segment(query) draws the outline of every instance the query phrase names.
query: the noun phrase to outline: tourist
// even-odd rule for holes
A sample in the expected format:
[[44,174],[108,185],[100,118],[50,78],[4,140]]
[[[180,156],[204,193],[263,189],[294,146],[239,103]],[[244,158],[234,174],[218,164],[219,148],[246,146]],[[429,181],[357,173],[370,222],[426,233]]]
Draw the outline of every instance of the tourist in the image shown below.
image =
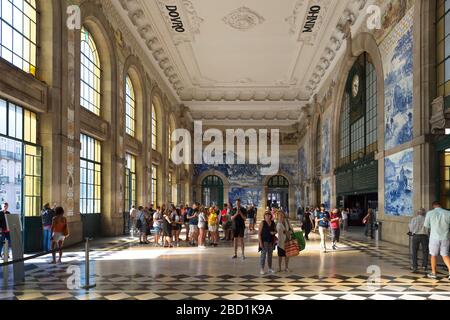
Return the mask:
[[425,218],[425,208],[418,211],[416,216],[410,221],[409,226],[409,232],[412,237],[412,246],[411,251],[412,257],[412,271],[413,273],[417,272],[418,266],[418,254],[419,246],[422,246],[422,267],[423,271],[427,270],[428,263],[429,249],[429,230],[424,226]]
[[278,243],[277,247],[278,251],[278,262],[279,268],[278,272],[282,272],[281,268],[283,257],[285,261],[285,272],[289,272],[289,257],[286,256],[285,245],[287,241],[291,240],[292,236],[293,230],[284,212],[280,210],[278,216],[278,221],[276,227],[277,232],[278,236]]
[[343,231],[346,233],[348,232],[348,224],[350,212],[348,208],[342,210],[341,214],[342,218],[342,222],[341,226]]
[[147,239],[148,227],[148,218],[145,211],[144,211],[142,206],[139,206],[137,210],[136,219],[136,226],[139,232],[139,240],[140,244],[147,244],[149,243]]
[[219,223],[219,217],[215,209],[213,207],[213,209],[210,213],[208,219],[208,229],[211,235],[211,245],[215,247],[219,246],[218,245],[219,235],[218,231]]
[[238,246],[241,245],[242,256],[242,260],[245,260],[244,248],[244,244],[245,224],[247,211],[241,205],[240,199],[236,199],[236,206],[233,210],[231,218],[232,222],[232,226],[234,242],[234,255],[231,259],[237,259],[237,254]]
[[185,238],[185,242],[189,243],[189,221],[187,218],[188,212],[193,209],[189,207],[189,205],[185,204],[187,205],[184,205],[181,211],[183,219],[182,218],[184,225],[186,234]]
[[134,232],[134,228],[136,224],[136,219],[138,214],[138,210],[136,209],[134,205],[131,208],[129,215],[130,219],[129,228],[130,233],[133,234]]
[[302,229],[304,232],[305,240],[309,240],[309,235],[312,229],[314,224],[313,219],[311,212],[309,208],[306,208],[303,219],[302,225]]
[[224,233],[224,237],[223,240],[228,241],[233,241],[232,226],[231,211],[227,204],[227,210],[226,208],[225,213],[223,209],[222,212],[222,225]]
[[56,207],[55,210],[55,216],[54,216],[51,229],[52,233],[52,248],[53,252],[52,253],[53,259],[52,264],[56,264],[56,247],[58,247],[59,256],[58,263],[61,263],[62,255],[63,243],[66,237],[69,235],[67,219],[64,216],[64,209],[61,207]]
[[450,211],[442,209],[441,204],[437,201],[433,203],[433,210],[427,213],[424,222],[424,226],[430,230],[429,247],[431,258],[431,262],[432,272],[427,275],[430,279],[437,279],[436,271],[437,267],[437,256],[441,255],[448,270],[448,280],[450,280],[450,260],[449,256],[450,232],[449,233],[450,225]]
[[321,210],[317,212],[316,219],[316,226],[318,226],[319,233],[321,241],[320,244],[323,253],[327,253],[326,246],[326,237],[329,226],[329,223],[330,215],[325,209],[325,205],[321,203],[320,209]]
[[176,247],[179,247],[181,229],[182,229],[183,222],[183,218],[181,214],[181,210],[176,208],[173,206],[172,208],[172,212],[170,218],[172,222],[172,235],[174,239]]
[[172,248],[173,247],[172,242],[172,222],[170,218],[170,214],[169,210],[165,210],[161,212],[163,217],[162,222],[163,242],[163,246]]
[[260,261],[260,274],[263,275],[265,274],[265,266],[266,258],[267,256],[268,272],[270,273],[274,273],[272,266],[272,261],[274,246],[275,245],[274,240],[276,233],[276,228],[275,223],[271,220],[272,216],[270,212],[266,211],[264,215],[264,220],[260,223],[258,235],[259,243],[259,248],[261,252]]
[[320,211],[320,207],[319,206],[315,208],[313,212],[314,222],[314,232],[317,232],[318,227],[317,220],[319,216]]
[[155,213],[153,214],[153,218],[154,238],[154,246],[159,246],[159,242],[162,232],[163,215],[160,206],[157,206],[156,209]]
[[187,214],[187,218],[189,222],[189,236],[191,240],[191,245],[195,247],[195,243],[197,239],[198,241],[198,234],[199,232],[198,225],[199,207],[198,209],[199,204],[198,203],[194,203],[191,209],[190,207]]
[[374,230],[375,218],[374,214],[373,209],[369,208],[368,211],[367,215],[363,218],[363,222],[365,225],[365,235],[366,237],[370,237],[372,240],[374,237]]
[[255,222],[255,208],[252,206],[248,208],[247,213],[247,219],[249,226],[249,231],[252,232],[256,229],[254,228]]
[[54,211],[50,208],[50,204],[46,203],[43,208],[42,212],[41,213],[43,229],[44,240],[43,241],[43,251],[48,252],[51,250],[51,228],[53,220],[54,214],[55,216]]
[[[6,201],[2,205],[2,209],[0,212],[0,234],[1,232],[0,240],[1,248],[0,250],[2,259],[4,259],[4,254],[3,249],[4,251],[5,240],[9,241],[8,242],[8,246],[9,250],[11,247],[11,243],[10,232],[8,229],[5,215],[7,215],[11,213],[8,211],[9,205]],[[9,252],[7,252],[6,255],[9,256]]]
[[206,223],[207,221],[205,209],[206,211],[208,210],[203,207],[202,207],[199,212],[198,219],[198,229],[199,233],[198,238],[198,247],[202,249],[206,248],[205,244],[207,225]]
[[332,248],[333,250],[337,250],[337,242],[339,242],[340,236],[340,219],[341,221],[340,213],[338,209],[333,209],[330,214],[330,222],[331,234]]
[[297,210],[297,219],[300,226],[302,226],[304,221],[304,213],[305,213],[302,207],[300,205]]

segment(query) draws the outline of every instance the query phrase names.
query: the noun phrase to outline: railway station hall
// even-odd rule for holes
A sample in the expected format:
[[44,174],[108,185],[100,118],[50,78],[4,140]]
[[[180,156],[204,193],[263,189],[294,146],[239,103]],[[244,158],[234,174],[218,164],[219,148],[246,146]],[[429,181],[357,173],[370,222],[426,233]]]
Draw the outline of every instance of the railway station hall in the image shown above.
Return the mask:
[[237,301],[342,300],[450,300],[450,0],[0,0],[0,300],[107,300]]

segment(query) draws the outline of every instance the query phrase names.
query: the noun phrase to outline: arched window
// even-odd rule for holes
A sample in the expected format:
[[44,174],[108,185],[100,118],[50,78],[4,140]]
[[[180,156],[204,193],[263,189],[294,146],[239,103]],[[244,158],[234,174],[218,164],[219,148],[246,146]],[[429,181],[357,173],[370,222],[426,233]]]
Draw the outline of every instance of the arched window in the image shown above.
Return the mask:
[[126,133],[133,137],[135,136],[136,110],[136,102],[135,93],[133,85],[129,76],[127,76],[126,79]]
[[0,57],[6,60],[22,70],[35,76],[36,72],[37,42],[37,13],[35,0],[2,0],[0,10]]
[[285,188],[289,187],[289,183],[287,179],[283,176],[277,175],[279,176],[273,176],[268,182],[268,187],[271,188]]
[[202,182],[202,204],[209,206],[217,205],[220,208],[222,208],[223,201],[224,195],[223,196],[224,188],[223,182],[220,177],[213,175],[204,178]]
[[377,149],[377,79],[375,69],[369,58],[366,53],[360,56],[351,70],[348,78],[343,100],[342,111],[340,117],[340,141],[339,164],[341,166],[345,165],[374,153]]
[[83,27],[81,30],[81,39],[80,74],[80,105],[90,111],[100,116],[101,102],[101,72],[99,55],[92,35]]
[[152,103],[152,121],[151,125],[152,139],[152,148],[153,150],[157,150],[157,128],[158,130],[157,123],[157,118],[156,109],[154,105]]

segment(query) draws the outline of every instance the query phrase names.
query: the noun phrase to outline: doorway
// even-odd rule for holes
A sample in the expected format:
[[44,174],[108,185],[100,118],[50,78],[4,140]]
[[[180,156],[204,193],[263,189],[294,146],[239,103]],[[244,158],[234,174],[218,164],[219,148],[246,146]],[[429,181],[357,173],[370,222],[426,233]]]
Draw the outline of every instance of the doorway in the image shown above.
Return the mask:
[[289,208],[289,182],[285,177],[281,176],[273,176],[268,182],[267,205],[270,209],[275,208],[280,208],[288,212]]
[[378,211],[378,193],[371,193],[369,194],[356,194],[340,196],[338,197],[337,202],[341,208],[350,208],[349,223],[350,226],[363,226],[363,219],[367,213],[368,209],[373,209],[375,213]]
[[203,179],[202,184],[202,204],[208,207],[217,206],[221,209],[223,208],[224,196],[224,187],[223,182],[221,178],[217,176],[211,175]]

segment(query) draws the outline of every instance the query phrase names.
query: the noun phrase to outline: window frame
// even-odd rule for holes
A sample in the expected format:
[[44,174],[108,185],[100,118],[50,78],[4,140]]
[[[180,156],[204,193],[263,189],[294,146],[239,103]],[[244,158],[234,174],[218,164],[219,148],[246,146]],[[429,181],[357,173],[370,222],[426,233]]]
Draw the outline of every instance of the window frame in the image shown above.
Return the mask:
[[[40,47],[39,45],[40,39],[39,33],[40,15],[38,8],[38,1],[34,0],[21,0],[24,4],[26,3],[32,9],[34,9],[35,21],[34,21],[25,13],[25,9],[19,9],[12,0],[2,0],[0,7],[0,59],[1,59],[12,66],[36,78],[38,74],[38,67]],[[3,35],[3,24],[11,29],[11,48],[4,46]],[[3,15],[3,4],[8,2],[10,3],[12,12],[11,23],[6,21]],[[16,27],[14,21],[14,10],[15,8],[20,11],[22,20],[21,25],[23,30],[19,31]],[[14,36],[17,33],[22,43],[21,45],[22,53],[21,55],[15,55]],[[30,32],[29,38],[24,34],[25,20],[24,16],[29,20]],[[25,41],[28,41],[28,59],[27,61],[26,56],[24,53],[25,45]],[[19,58],[23,67],[19,67],[14,60],[15,56]],[[9,51],[11,60],[3,54],[3,50]],[[34,47],[34,56],[32,59],[32,51],[31,47]],[[34,25],[34,31],[31,31],[31,26]],[[27,64],[28,69],[25,69],[24,64]],[[34,5],[30,3],[34,1]]]
[[[103,176],[102,157],[102,146],[100,141],[88,135],[81,133],[80,138],[81,147],[80,152],[80,214],[86,215],[93,214],[101,214],[103,206],[102,199],[103,201],[103,185],[102,180]],[[83,157],[84,154],[83,149],[83,139],[87,143],[88,153],[93,146],[94,152],[94,159],[87,157]],[[86,179],[86,183],[82,182],[82,169],[86,170],[86,177],[88,177],[89,171],[93,171],[94,179],[93,183],[89,184],[89,179]],[[88,202],[92,201],[93,203],[94,212],[83,212],[82,207],[83,199],[85,199],[85,209],[89,208]],[[93,186],[93,198],[87,197],[89,186]],[[82,185],[84,184],[86,185],[86,197],[84,198],[82,196]],[[95,196],[96,191],[96,187],[99,187],[99,196],[97,199]],[[89,169],[89,164],[92,164],[93,170]],[[96,176],[99,172],[99,181],[96,181],[97,177]],[[96,210],[97,206],[96,202],[99,201],[97,212]],[[82,166],[82,162],[86,163],[85,167]],[[95,170],[98,165],[99,170]],[[96,157],[98,152],[98,158]],[[98,182],[97,184],[94,182]]]
[[[102,80],[103,72],[101,68],[101,61],[100,56],[96,42],[91,32],[83,25],[80,34],[80,102],[80,106],[89,111],[99,116],[101,115],[102,107]],[[84,86],[86,86],[90,90],[92,90],[94,102],[92,102],[85,98],[83,94]],[[97,61],[92,61],[85,53],[82,49],[83,47],[83,42],[86,42],[87,46],[91,51],[91,53]],[[88,80],[84,79],[83,74],[83,70],[86,70],[88,76],[92,76],[94,82],[94,86],[88,83]],[[98,71],[98,75],[96,75],[95,71],[90,70],[89,66],[83,64],[83,56],[94,68],[94,70]],[[95,104],[95,99],[98,99],[98,105]],[[98,87],[95,87],[96,79],[98,83]],[[84,105],[83,101],[85,101],[89,106]],[[83,35],[87,36],[87,39],[83,39]]]
[[[136,112],[137,108],[136,99],[136,92],[131,78],[128,74],[125,80],[125,123],[126,133],[132,137],[136,137]],[[131,112],[128,112],[128,108],[129,110]],[[129,120],[130,126],[128,123]],[[127,93],[130,92],[130,94]]]

